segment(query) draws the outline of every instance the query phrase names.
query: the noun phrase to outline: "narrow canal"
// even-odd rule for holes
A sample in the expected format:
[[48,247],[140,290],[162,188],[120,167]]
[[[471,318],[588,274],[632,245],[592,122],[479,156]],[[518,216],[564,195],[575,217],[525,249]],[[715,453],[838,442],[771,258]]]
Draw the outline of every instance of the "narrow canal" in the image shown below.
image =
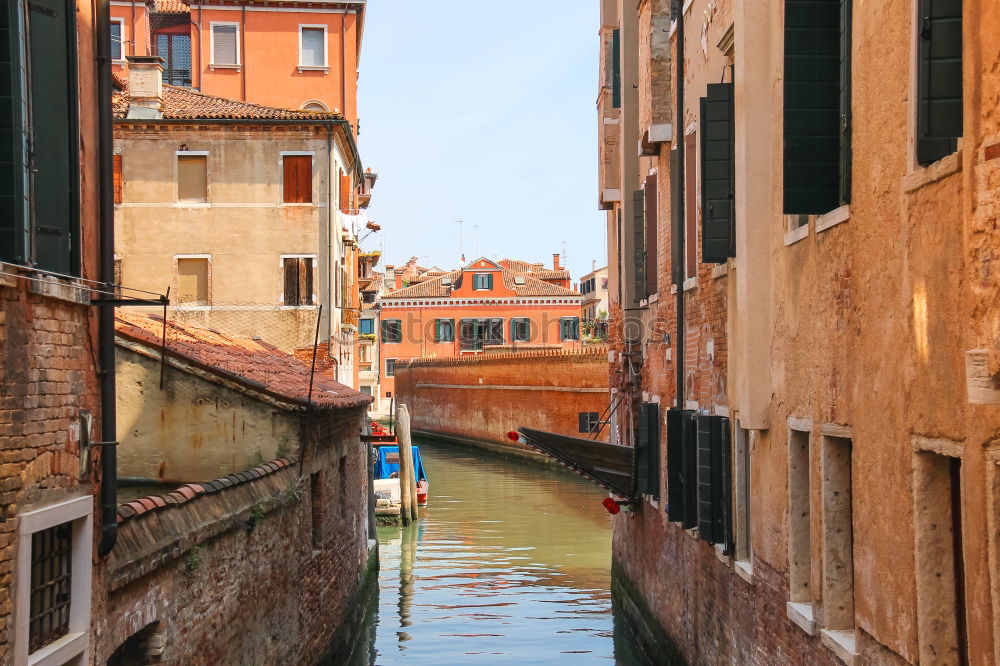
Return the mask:
[[642,664],[628,637],[616,632],[610,589],[610,518],[601,505],[605,493],[563,470],[497,457],[487,453],[425,441],[419,443],[430,483],[429,503],[419,524],[407,528],[379,527],[380,570],[377,598],[373,598],[361,644],[356,647],[350,664],[627,664]]

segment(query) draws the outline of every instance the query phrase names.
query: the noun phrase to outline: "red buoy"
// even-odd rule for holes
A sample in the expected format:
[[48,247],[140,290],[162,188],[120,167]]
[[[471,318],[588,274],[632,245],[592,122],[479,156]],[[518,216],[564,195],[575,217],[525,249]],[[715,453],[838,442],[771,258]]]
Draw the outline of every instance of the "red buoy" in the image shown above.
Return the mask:
[[621,509],[619,504],[611,497],[608,497],[603,500],[602,504],[610,514],[614,515],[619,513]]
[[520,436],[518,432],[514,431],[508,431],[507,433],[507,437],[511,440],[515,442],[517,442],[520,438]]

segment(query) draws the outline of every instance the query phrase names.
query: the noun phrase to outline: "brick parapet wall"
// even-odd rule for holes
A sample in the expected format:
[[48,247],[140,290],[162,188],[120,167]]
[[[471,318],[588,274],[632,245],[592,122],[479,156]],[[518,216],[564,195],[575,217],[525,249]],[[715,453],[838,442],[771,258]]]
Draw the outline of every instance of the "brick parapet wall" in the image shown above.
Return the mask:
[[[579,436],[579,412],[604,413],[609,403],[607,384],[607,347],[601,346],[580,349],[476,356],[471,358],[421,359],[398,364],[396,372],[396,395],[398,403],[408,405],[413,429],[473,442],[484,442],[516,447],[505,434],[522,426]],[[606,441],[608,432],[606,427],[599,438]]]
[[102,620],[95,648],[96,663],[103,663],[126,639],[151,625],[165,646],[160,664],[219,663],[264,664],[317,662],[347,616],[369,563],[367,539],[367,455],[358,435],[363,408],[317,413],[302,425],[303,459],[278,467],[269,462],[258,478],[230,480],[234,483],[176,504],[157,508],[121,521],[119,544],[111,556],[108,612]]

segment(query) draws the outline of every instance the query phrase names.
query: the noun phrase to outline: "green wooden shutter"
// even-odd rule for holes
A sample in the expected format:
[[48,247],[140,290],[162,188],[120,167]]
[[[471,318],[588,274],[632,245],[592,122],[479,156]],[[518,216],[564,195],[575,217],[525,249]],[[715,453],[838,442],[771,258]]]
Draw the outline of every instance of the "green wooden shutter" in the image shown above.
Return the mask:
[[22,8],[22,2],[8,2],[0,11],[0,111],[0,173],[4,174],[0,180],[0,260],[23,264],[28,263],[30,246],[28,216],[27,148],[28,144],[26,95],[24,89],[25,76],[23,47],[24,43]]
[[728,257],[735,256],[734,217],[734,108],[732,83],[708,84],[707,96],[701,98],[701,156],[702,246],[704,263],[725,263]]
[[667,510],[668,520],[681,523],[684,519],[684,489],[685,483],[684,466],[684,443],[682,419],[683,415],[681,411],[676,409],[670,409],[667,413]]
[[645,262],[646,294],[658,293],[658,239],[657,235],[658,229],[658,195],[657,174],[647,176],[643,190],[644,198],[645,237],[644,241],[645,255]]
[[839,206],[840,130],[840,0],[785,0],[784,108],[784,214],[823,214]]
[[921,164],[929,164],[957,150],[957,137],[962,136],[963,91],[962,80],[962,0],[920,0],[918,21],[919,39],[917,131],[917,161]]
[[645,210],[644,206],[645,196],[644,190],[633,191],[633,236],[634,240],[633,271],[634,301],[637,303],[647,297],[646,289],[647,285],[645,271],[646,262],[645,233]]
[[722,475],[721,510],[722,528],[721,541],[724,545],[726,555],[732,555],[735,551],[735,542],[733,524],[733,501],[732,448],[731,427],[730,420],[725,417],[720,417],[721,445],[721,471]]
[[614,29],[612,33],[612,57],[613,61],[612,70],[612,108],[621,108],[621,82],[620,43],[620,29]]
[[686,409],[682,414],[683,464],[684,484],[683,518],[682,523],[684,528],[692,528],[698,525],[698,488],[697,481],[698,465],[697,458],[698,436],[698,421],[696,412]]
[[660,444],[659,431],[659,405],[655,403],[643,403],[640,408],[640,432],[645,429],[645,450],[642,458],[645,468],[640,477],[640,492],[651,495],[655,499],[659,499]]
[[[681,245],[676,239],[683,238],[684,230],[684,220],[682,208],[683,202],[683,188],[680,171],[681,161],[679,157],[680,151],[675,148],[670,151],[670,181],[671,215],[671,272],[673,284],[680,285],[684,280],[685,265]],[[675,145],[680,142],[674,141]]]
[[849,203],[851,199],[851,169],[852,151],[851,147],[852,127],[851,100],[852,28],[852,0],[840,0],[840,47],[839,51],[840,75],[840,112],[839,179],[839,204]]
[[40,268],[74,275],[79,269],[79,237],[78,150],[75,29],[75,4],[64,0],[32,0],[29,4],[29,21],[31,137],[32,201],[35,238],[35,261]]
[[726,508],[726,495],[725,488],[729,475],[726,469],[726,453],[724,449],[727,443],[725,437],[723,422],[723,417],[713,416],[707,418],[711,425],[711,531],[707,538],[713,543],[725,543],[725,523],[729,513]]
[[646,414],[646,407],[648,403],[642,403],[639,410],[638,429],[635,445],[635,471],[636,479],[633,485],[640,496],[651,492],[649,485],[649,470],[650,434],[649,421]]
[[696,444],[697,474],[696,478],[697,494],[697,524],[700,539],[711,542],[714,528],[714,516],[713,511],[714,505],[712,469],[712,418],[700,414],[697,418],[697,440]]

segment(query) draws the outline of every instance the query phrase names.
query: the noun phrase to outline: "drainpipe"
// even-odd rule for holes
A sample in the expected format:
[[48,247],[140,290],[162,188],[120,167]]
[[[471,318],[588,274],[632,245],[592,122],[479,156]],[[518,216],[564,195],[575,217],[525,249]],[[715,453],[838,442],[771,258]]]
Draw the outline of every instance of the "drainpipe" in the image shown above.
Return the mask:
[[[203,75],[202,64],[202,48],[203,44],[202,35],[202,2],[199,0],[198,5],[198,20],[193,23],[197,31],[198,35],[197,47],[196,51],[197,55],[197,86],[195,90],[202,91],[202,79]],[[194,76],[192,76],[192,87],[194,84]]]
[[[97,16],[96,24],[98,139],[99,185],[99,251],[100,281],[105,284],[114,284],[114,222],[112,110],[111,105],[110,0],[96,0]],[[114,305],[98,305],[98,332],[101,411],[101,441],[109,443],[116,441],[116,389]],[[107,557],[117,541],[117,451],[115,445],[109,444],[101,447],[101,484],[100,488],[101,520],[101,537],[98,550],[99,557]]]
[[246,61],[247,57],[245,45],[246,21],[246,4],[242,5],[242,18],[239,32],[240,38],[240,62],[242,90],[242,100],[247,101],[247,70]]
[[333,142],[332,138],[333,126],[329,123],[326,127],[327,135],[326,143],[327,197],[327,266],[326,275],[329,307],[327,314],[328,321],[327,348],[328,357],[333,358],[332,340],[333,336],[333,320],[332,316],[334,307],[333,282],[333,206],[332,201],[333,179],[333,155],[332,150]]
[[685,174],[684,95],[684,57],[685,59],[683,0],[673,0],[672,11],[677,21],[676,34],[677,43],[676,54],[676,94],[677,106],[675,123],[676,159],[675,170],[679,185],[676,192],[680,195],[672,198],[676,213],[675,227],[672,239],[676,249],[674,266],[679,267],[674,278],[677,287],[676,294],[676,320],[677,324],[675,348],[676,352],[676,401],[678,410],[684,410],[685,400],[684,363],[685,346],[684,281],[686,274],[684,267],[685,255],[685,233],[686,229],[684,192]]

